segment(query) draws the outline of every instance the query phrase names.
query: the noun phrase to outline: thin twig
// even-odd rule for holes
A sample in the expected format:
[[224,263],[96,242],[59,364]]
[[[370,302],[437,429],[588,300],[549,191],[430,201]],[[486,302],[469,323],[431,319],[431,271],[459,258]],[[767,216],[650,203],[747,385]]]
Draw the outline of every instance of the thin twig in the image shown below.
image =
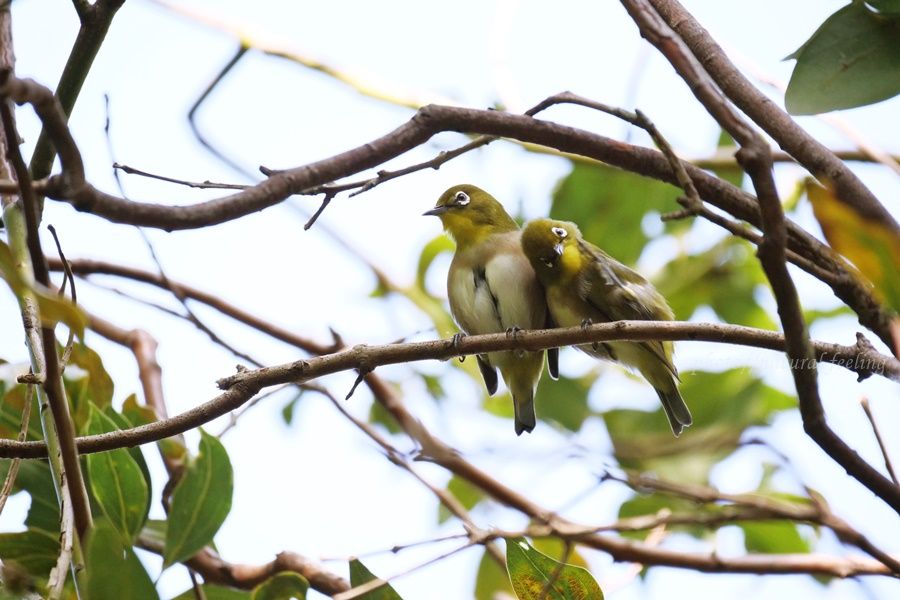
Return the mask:
[[142,170],[122,164],[114,162],[112,166],[115,171],[120,170],[127,174],[140,176],[197,189],[220,189],[243,190],[251,186],[240,184],[221,183],[208,181],[198,182],[175,178],[157,174]]
[[870,424],[876,439],[884,461],[886,469],[895,485],[900,486],[900,482],[895,471],[884,441],[871,409],[868,398],[862,397],[860,400],[860,404]]
[[[15,458],[10,462],[5,480],[0,491],[0,514],[2,514],[3,509],[15,483],[21,463],[21,459]],[[32,407],[34,384],[26,384],[26,391],[20,423],[20,430],[17,436],[18,441],[23,442],[27,439],[27,435]]]
[[[52,224],[48,224],[47,227],[51,234],[54,240],[59,258],[63,266],[65,276],[60,287],[60,294],[64,295],[67,280],[71,285],[71,299],[73,304],[77,306],[77,293],[73,274],[62,249],[60,241],[55,228]],[[74,330],[70,328],[67,341],[65,345],[63,354],[60,360],[60,372],[64,372],[70,358],[74,346],[75,336]]]

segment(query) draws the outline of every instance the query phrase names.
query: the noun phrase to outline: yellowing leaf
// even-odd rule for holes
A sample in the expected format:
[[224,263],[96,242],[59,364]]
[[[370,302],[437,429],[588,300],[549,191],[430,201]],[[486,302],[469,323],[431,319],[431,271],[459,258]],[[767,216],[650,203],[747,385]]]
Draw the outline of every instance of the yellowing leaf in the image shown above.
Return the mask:
[[53,293],[42,286],[30,283],[21,275],[16,266],[16,261],[8,245],[0,241],[0,279],[4,279],[19,301],[28,295],[33,295],[37,302],[42,324],[49,327],[55,326],[57,322],[63,322],[71,328],[79,338],[83,339],[84,330],[88,323],[87,317],[82,310],[66,298]]
[[878,298],[884,302],[895,311],[900,311],[900,237],[883,224],[866,218],[846,204],[839,201],[829,189],[809,180],[806,187],[807,195],[812,205],[816,217],[828,242],[832,248],[852,262],[862,276],[874,285],[874,291]]
[[601,589],[590,572],[581,567],[559,562],[537,551],[522,538],[506,539],[507,555],[507,568],[513,588],[519,600],[537,600],[541,599],[554,600],[603,600],[603,594]]

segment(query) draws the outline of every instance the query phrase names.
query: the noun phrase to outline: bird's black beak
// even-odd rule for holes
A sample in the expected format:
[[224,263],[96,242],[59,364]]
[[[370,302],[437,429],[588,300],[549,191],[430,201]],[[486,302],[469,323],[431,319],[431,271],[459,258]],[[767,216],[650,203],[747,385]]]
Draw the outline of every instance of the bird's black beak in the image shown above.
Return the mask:
[[447,204],[442,206],[437,206],[432,209],[427,211],[423,213],[423,216],[439,216],[447,211],[450,208]]

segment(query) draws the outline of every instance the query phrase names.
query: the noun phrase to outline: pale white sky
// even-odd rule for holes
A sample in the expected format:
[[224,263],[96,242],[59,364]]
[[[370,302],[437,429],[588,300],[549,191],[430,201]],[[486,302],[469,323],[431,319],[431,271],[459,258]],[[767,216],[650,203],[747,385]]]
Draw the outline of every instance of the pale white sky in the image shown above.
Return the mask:
[[[394,89],[409,89],[481,108],[501,99],[512,107],[524,107],[565,89],[611,104],[637,105],[648,114],[681,154],[698,157],[712,150],[719,130],[660,56],[645,45],[618,2],[537,1],[457,2],[243,2],[232,0],[182,3],[289,41],[315,57]],[[304,334],[325,339],[331,325],[351,343],[384,343],[428,328],[428,321],[403,302],[368,299],[374,280],[356,258],[335,247],[323,228],[334,231],[402,283],[413,280],[419,248],[440,232],[437,222],[419,216],[447,186],[464,181],[480,185],[529,218],[546,214],[553,185],[567,172],[567,163],[499,143],[430,171],[393,181],[359,197],[339,197],[310,232],[302,231],[303,217],[285,205],[213,229],[172,233],[149,231],[167,273]],[[223,438],[235,468],[234,508],[215,541],[228,561],[260,563],[287,549],[312,557],[345,557],[461,530],[457,524],[436,528],[436,502],[427,490],[391,465],[321,397],[304,398],[290,428],[278,416],[288,394],[263,402]],[[233,38],[193,24],[148,1],[132,0],[119,12],[70,123],[93,184],[115,191],[104,133],[104,94],[109,94],[116,161],[186,180],[244,181],[199,147],[187,127],[186,110],[237,47]],[[203,131],[247,168],[297,166],[365,142],[405,122],[411,111],[360,97],[346,86],[283,60],[251,53],[226,80],[199,116]],[[533,435],[515,439],[509,421],[481,417],[480,389],[460,374],[447,377],[449,398],[436,407],[408,367],[382,368],[382,375],[404,383],[405,403],[437,433],[509,484],[581,521],[600,524],[613,519],[624,492],[607,486],[570,503],[592,485],[592,478],[608,461],[608,438],[600,421],[589,421],[573,440],[542,423]],[[237,360],[188,325],[81,282],[78,296],[85,306],[125,327],[145,327],[157,338],[169,410],[174,415],[214,396],[216,379],[232,371]],[[792,64],[781,63],[842,1],[728,3],[709,0],[685,4],[734,57],[786,82]],[[789,413],[761,434],[791,457],[809,485],[824,492],[839,514],[895,553],[900,532],[895,516],[840,472],[803,434],[798,415]],[[837,582],[824,589],[804,577],[710,576],[672,569],[654,569],[648,578],[607,596],[618,599],[671,597],[673,590],[690,590],[691,598],[816,595],[837,599],[861,594],[856,582]],[[13,6],[18,74],[54,85],[78,26],[69,4],[19,0]],[[858,386],[847,372],[824,366],[820,377],[826,409],[836,431],[876,464],[878,451],[856,401],[867,393],[884,428],[898,421],[897,387],[874,378]],[[69,257],[95,257],[155,269],[139,232],[49,202],[44,221],[56,225]],[[447,599],[470,596],[480,550],[469,551],[400,579],[394,585],[406,599],[434,597],[434,581]],[[751,364],[772,384],[790,391],[791,378],[777,355],[740,348],[681,343],[677,363],[681,370]],[[899,101],[895,100],[839,115],[884,149],[900,153]],[[293,360],[297,352],[236,326],[212,312],[196,306],[197,314],[229,341],[268,364]],[[653,391],[612,370],[591,395],[592,407],[655,406]],[[714,482],[730,491],[752,489],[759,479],[760,454],[744,450],[715,470]],[[126,191],[133,199],[185,204],[218,195],[125,176]],[[118,400],[140,389],[131,354],[89,334],[113,375]],[[620,122],[567,106],[549,111],[547,117],[619,138],[627,134]],[[381,576],[391,576],[450,548],[438,546],[368,558],[366,564]],[[870,166],[858,171],[895,213],[900,214],[896,176]],[[460,136],[445,134],[390,165],[409,165],[462,141]],[[4,324],[0,356],[13,362],[27,360],[19,331]],[[815,328],[814,337],[850,344],[855,327],[850,319]],[[810,306],[833,307],[831,292],[801,277],[803,300]],[[480,524],[520,528],[520,516],[478,508],[474,515]],[[666,241],[651,245],[639,263],[649,275],[672,254]],[[801,122],[828,144],[843,148],[850,144],[821,121],[805,117]],[[587,554],[601,584],[625,571],[598,553]],[[0,516],[0,531],[16,527],[28,505],[20,494]],[[188,587],[184,570],[174,567],[159,582],[165,598]],[[739,534],[727,528],[717,536],[717,547],[724,555],[741,549]],[[37,136],[36,121],[26,110],[19,114],[27,154]],[[12,296],[0,289],[0,323],[18,323]],[[109,284],[173,306],[165,294],[111,279]],[[719,234],[713,227],[698,227],[688,241],[695,248],[707,247]],[[900,583],[870,580],[873,597],[900,595]],[[567,352],[563,371],[575,374],[593,365],[585,357]],[[360,416],[368,411],[369,396],[361,389],[346,405]],[[340,395],[350,387],[352,375],[336,375],[323,382]],[[438,260],[428,281],[441,292],[447,260]],[[666,543],[688,550],[702,550],[700,542],[677,535]],[[589,448],[587,458],[560,460],[574,442]],[[777,177],[787,190],[802,171],[784,166]],[[145,453],[154,466],[156,497],[163,481],[155,451]],[[448,475],[424,464],[421,471],[440,484]],[[445,364],[419,364],[415,369],[443,375]],[[318,199],[298,199],[294,203],[313,209]],[[900,441],[892,440],[893,453],[900,458]],[[154,578],[160,561],[148,560]],[[842,552],[830,541],[822,551]],[[345,562],[328,565],[343,574]],[[225,424],[207,426],[215,434]]]

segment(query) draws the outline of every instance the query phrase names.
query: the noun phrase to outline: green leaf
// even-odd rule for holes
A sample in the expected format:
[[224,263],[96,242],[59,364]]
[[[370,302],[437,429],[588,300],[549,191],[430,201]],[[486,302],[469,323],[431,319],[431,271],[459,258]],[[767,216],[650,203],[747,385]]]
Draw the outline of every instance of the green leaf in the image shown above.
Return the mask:
[[110,405],[113,397],[114,387],[113,381],[104,367],[100,356],[93,350],[82,343],[77,343],[72,346],[70,362],[83,370],[87,379],[87,392],[92,403],[101,409]]
[[[200,586],[205,596],[206,600],[251,600],[251,593],[246,591],[228,587],[210,584],[204,584]],[[197,600],[197,596],[193,588],[189,588],[171,600]]]
[[[148,491],[147,498],[147,503],[144,514],[145,521],[150,508],[153,496],[152,479],[149,468],[144,457],[141,446],[126,448],[126,449],[141,470]],[[112,406],[107,406],[102,412],[113,421],[119,429],[128,429],[137,425],[130,421],[124,414],[116,412]],[[126,399],[125,403],[132,402],[136,402],[134,393]]]
[[[57,532],[59,528],[60,513],[51,473],[46,460],[22,460],[19,465],[19,471],[11,493],[26,491],[31,498],[31,504],[24,524],[30,529],[36,529],[49,532]],[[1,459],[0,464],[0,481],[5,480],[12,461],[8,459]]]
[[[15,385],[4,394],[0,394],[0,438],[16,439],[21,428],[21,422],[24,406],[27,394],[25,385]],[[43,438],[38,410],[38,404],[33,394],[30,411],[29,424],[25,440],[42,440]]]
[[[122,408],[122,414],[128,421],[132,427],[156,422],[158,418],[155,412],[151,407],[144,405],[138,403],[136,395],[132,394],[124,401]],[[187,450],[179,437],[166,438],[157,442],[158,446],[165,456],[166,460],[175,462],[181,464],[186,458]]]
[[[697,512],[701,509],[696,503],[683,498],[673,497],[658,493],[651,493],[647,494],[639,494],[628,500],[620,506],[618,515],[620,519],[643,516],[656,515],[663,510],[668,510],[672,513],[684,513]],[[711,529],[701,526],[668,525],[666,530],[684,532],[701,539],[708,537],[711,533]],[[647,529],[639,531],[623,531],[620,535],[627,538],[642,540],[650,533]],[[711,507],[709,511],[716,510],[716,507]]]
[[552,421],[573,432],[579,431],[584,422],[592,413],[588,405],[588,392],[594,380],[593,376],[580,379],[575,379],[562,376],[556,381],[552,380],[549,376],[541,377],[535,398],[536,411],[539,418],[546,421]]
[[164,565],[168,566],[188,558],[210,543],[231,509],[233,485],[233,471],[226,450],[219,440],[200,429],[201,439],[198,456],[188,464],[181,479],[173,491],[164,555]]
[[145,522],[140,534],[141,540],[152,544],[156,547],[164,547],[166,536],[168,525],[168,521],[159,519],[148,519]]
[[[814,114],[866,105],[890,98],[900,92],[900,20],[875,13],[867,9],[862,2],[854,2],[832,14],[805,44],[789,57],[798,59],[785,95],[785,105],[789,112],[796,115]],[[881,4],[890,8],[896,5]]]
[[150,600],[159,597],[153,583],[129,544],[124,544],[118,532],[106,519],[97,519],[89,532],[85,549],[86,573],[87,578],[86,597],[92,600]]
[[[146,518],[149,507],[149,491],[145,475],[134,457],[125,448],[111,451],[89,454],[86,458],[90,489],[97,504],[110,523],[126,541],[132,542],[140,531]],[[117,430],[116,424],[108,417],[92,406],[86,435],[96,435]]]
[[[536,600],[543,598],[550,600],[574,600],[591,599],[602,600],[603,594],[595,579],[586,569],[557,561],[536,550],[523,539],[506,539],[507,557],[507,568],[513,588],[519,600]],[[545,588],[552,579],[553,585],[544,593]]]
[[[476,486],[464,479],[454,475],[449,480],[446,489],[468,510],[474,508],[480,501],[484,499],[484,493]],[[438,510],[438,523],[443,523],[453,516],[451,512],[441,503],[439,503]]]
[[16,563],[33,575],[39,577],[45,577],[55,565],[59,551],[59,543],[57,534],[30,528],[23,532],[0,534],[0,554],[5,562],[11,562]]
[[[561,560],[565,556],[566,550],[565,543],[561,540],[557,538],[536,538],[531,541],[532,547],[539,552],[550,557],[557,557],[557,560]],[[572,547],[568,554],[568,558],[566,558],[566,564],[572,565],[588,569],[588,565],[586,561],[576,548]]]
[[442,234],[429,241],[424,247],[420,255],[417,268],[416,279],[416,286],[423,290],[426,290],[425,281],[428,270],[433,262],[441,253],[448,252],[453,252],[455,248],[455,243],[447,236]]
[[298,389],[291,399],[284,405],[281,411],[283,421],[287,425],[291,425],[293,420],[296,407],[302,397],[304,390]]
[[612,440],[615,457],[624,468],[645,472],[654,472],[665,478],[690,483],[707,483],[710,468],[737,448],[742,433],[749,427],[768,423],[776,412],[796,408],[796,399],[765,384],[748,369],[738,368],[720,372],[683,372],[680,390],[693,414],[694,424],[677,440],[672,435],[661,407],[653,412],[618,409],[605,412],[603,416]]
[[252,600],[287,600],[292,599],[301,600],[305,600],[309,584],[307,580],[298,574],[289,572],[283,572],[275,575],[257,586],[253,591],[251,596]]
[[796,523],[789,521],[759,521],[742,523],[738,526],[744,531],[744,543],[747,552],[754,553],[776,554],[795,553],[810,553],[810,545],[800,534]]
[[[554,195],[550,213],[552,218],[576,222],[586,239],[597,244],[616,259],[628,264],[636,262],[649,238],[642,230],[642,221],[649,212],[656,211],[661,213],[680,209],[675,199],[683,193],[679,188],[608,166],[575,163],[570,173],[560,182]],[[689,223],[669,222],[666,226],[668,230],[688,227]]]
[[29,294],[33,295],[37,302],[42,324],[49,327],[53,327],[59,322],[63,322],[71,328],[81,340],[84,336],[84,330],[88,323],[87,317],[84,312],[69,300],[50,291],[36,284],[32,284],[23,278],[16,267],[16,261],[8,245],[0,240],[0,279],[5,280],[13,292],[20,301]]
[[865,218],[850,206],[842,202],[828,189],[810,180],[807,184],[807,195],[812,205],[814,213],[830,246],[852,262],[859,271],[856,275],[863,280],[863,285],[874,284],[875,295],[895,311],[900,312],[900,271],[897,267],[900,263],[900,236],[883,223]]
[[474,591],[475,600],[495,600],[501,593],[505,593],[511,596],[514,592],[508,574],[492,557],[489,553],[485,550],[480,561],[476,575],[475,592]]
[[766,279],[749,243],[731,238],[726,238],[707,250],[694,255],[683,254],[668,262],[654,282],[661,294],[667,299],[675,314],[677,320],[688,320],[700,306],[710,306],[722,320],[730,323],[766,329],[775,329],[775,322],[753,297],[757,287],[763,285]]
[[368,421],[373,424],[382,425],[390,434],[397,434],[403,431],[396,420],[382,404],[376,400],[373,400],[370,406]]
[[[356,587],[379,578],[365,567],[362,562],[357,559],[354,559],[349,562],[350,582],[352,587]],[[357,597],[358,600],[402,600],[401,596],[388,584],[385,584]]]

